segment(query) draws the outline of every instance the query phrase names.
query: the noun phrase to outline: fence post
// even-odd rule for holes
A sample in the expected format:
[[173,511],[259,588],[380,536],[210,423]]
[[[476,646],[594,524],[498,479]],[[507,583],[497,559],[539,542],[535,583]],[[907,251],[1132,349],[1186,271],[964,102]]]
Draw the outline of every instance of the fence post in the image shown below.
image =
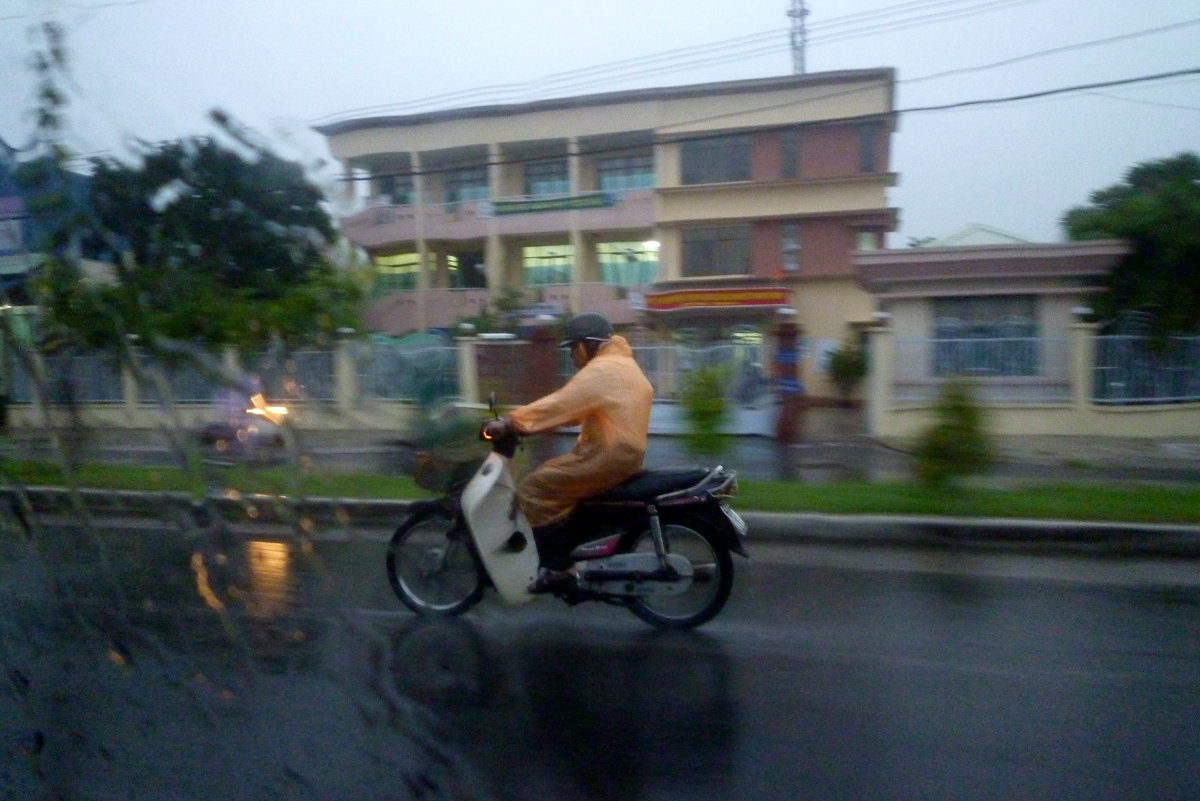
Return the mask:
[[528,403],[554,391],[559,383],[557,368],[559,354],[557,348],[557,329],[553,320],[538,323],[530,330],[527,362],[523,368],[524,381],[522,402]]
[[[121,369],[121,375],[123,406],[126,412],[131,415],[136,413],[140,400],[140,393],[138,383],[133,370],[128,364],[122,364]],[[129,352],[133,358],[140,358],[139,354],[131,348]]]
[[456,339],[457,345],[457,368],[460,400],[465,403],[480,403],[480,396],[477,359],[478,355],[477,340],[476,336],[461,336]]
[[[557,348],[558,338],[555,320],[540,320],[530,331],[528,337],[529,344],[525,348],[528,354],[523,368],[523,395],[522,402],[527,403],[542,397],[554,391],[559,383],[557,372],[559,354]],[[555,455],[555,442],[553,437],[543,436],[530,438],[526,441],[531,467],[538,465]]]
[[792,444],[803,437],[805,401],[804,388],[799,378],[799,342],[800,328],[795,318],[796,312],[792,309],[781,309],[777,324],[773,332],[776,338],[776,346],[773,370],[780,401],[780,412],[776,427],[776,439],[781,444]]
[[354,331],[350,329],[339,329],[336,342],[333,367],[334,377],[334,392],[335,408],[342,412],[350,412],[359,401],[359,392],[357,362],[355,356],[356,341],[353,337]]
[[893,329],[887,324],[867,329],[867,376],[866,393],[867,415],[867,431],[870,436],[879,436],[885,434],[885,417],[892,405],[892,383],[894,354],[893,343]]
[[1070,375],[1070,394],[1072,406],[1078,410],[1084,410],[1091,404],[1093,389],[1093,379],[1096,357],[1096,334],[1100,327],[1096,323],[1078,322],[1071,325],[1068,330]]

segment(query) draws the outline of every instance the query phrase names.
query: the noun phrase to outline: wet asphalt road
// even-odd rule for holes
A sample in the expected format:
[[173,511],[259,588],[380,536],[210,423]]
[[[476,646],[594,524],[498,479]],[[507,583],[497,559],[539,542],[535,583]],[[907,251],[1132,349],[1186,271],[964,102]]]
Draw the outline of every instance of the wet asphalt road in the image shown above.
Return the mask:
[[463,630],[479,641],[480,660],[503,678],[464,715],[471,725],[461,747],[487,766],[486,773],[513,798],[699,798],[1074,799],[1193,798],[1200,795],[1200,587],[1171,585],[1183,575],[1154,564],[1086,575],[1091,567],[1060,560],[975,560],[947,565],[946,557],[813,551],[760,562],[743,572],[733,603],[717,621],[692,635],[656,635],[614,610],[535,609],[474,615]]
[[[383,543],[372,541],[318,542],[312,559],[288,543],[145,536],[143,530],[110,542],[133,609],[175,649],[212,659],[231,649],[215,614],[200,599],[193,555],[203,553],[211,588],[238,582],[243,630],[259,671],[296,688],[288,709],[313,709],[303,722],[332,744],[363,735],[332,726],[354,726],[319,697],[305,697],[317,676],[335,676],[348,697],[363,690],[354,669],[382,641],[387,688],[417,713],[391,736],[411,735],[416,721],[474,799],[725,799],[876,798],[897,799],[1183,799],[1200,797],[1200,579],[1194,561],[1078,558],[758,544],[751,562],[738,559],[734,596],[722,615],[697,633],[660,634],[618,608],[587,606],[570,609],[548,599],[514,610],[489,601],[451,624],[421,624],[392,597],[383,574]],[[326,765],[316,751],[307,757],[314,784],[333,770],[355,770],[355,752]]]

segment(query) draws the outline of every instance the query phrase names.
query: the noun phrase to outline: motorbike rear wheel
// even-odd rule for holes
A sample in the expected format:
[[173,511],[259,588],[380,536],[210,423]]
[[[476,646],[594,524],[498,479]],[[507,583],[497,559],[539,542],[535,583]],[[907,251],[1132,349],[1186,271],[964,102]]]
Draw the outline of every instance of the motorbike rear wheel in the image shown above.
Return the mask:
[[[731,592],[733,577],[733,564],[728,548],[702,525],[685,521],[665,522],[662,527],[664,542],[668,553],[683,555],[691,562],[694,572],[692,585],[680,595],[642,596],[630,602],[629,608],[639,618],[660,628],[677,629],[694,628],[710,620],[723,608]],[[633,546],[636,552],[655,552],[651,531],[644,531]]]
[[449,514],[439,508],[416,513],[397,529],[391,539],[386,558],[388,578],[393,591],[406,606],[419,614],[448,616],[462,614],[482,598],[484,586],[484,574],[477,557],[470,545],[467,531],[455,530],[455,524]]

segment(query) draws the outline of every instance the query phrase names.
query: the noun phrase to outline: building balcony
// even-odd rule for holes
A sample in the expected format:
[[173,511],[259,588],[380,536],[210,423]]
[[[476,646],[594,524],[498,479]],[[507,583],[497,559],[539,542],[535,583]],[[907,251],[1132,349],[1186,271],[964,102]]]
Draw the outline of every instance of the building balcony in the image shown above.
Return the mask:
[[417,205],[376,204],[341,219],[341,227],[351,242],[366,248],[382,247],[393,243],[417,241],[419,230],[425,239],[449,241],[481,239],[491,235],[522,235],[555,234],[576,229],[588,232],[618,231],[651,228],[655,221],[655,190],[638,190],[621,193],[590,193],[548,198],[512,197],[494,201],[473,201],[425,206],[419,219]]

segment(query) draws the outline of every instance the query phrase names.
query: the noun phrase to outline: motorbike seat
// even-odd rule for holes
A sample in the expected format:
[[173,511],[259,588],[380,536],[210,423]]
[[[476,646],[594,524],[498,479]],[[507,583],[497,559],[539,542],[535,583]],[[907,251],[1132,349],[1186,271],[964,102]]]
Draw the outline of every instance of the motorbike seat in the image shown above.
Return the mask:
[[704,479],[710,471],[701,467],[690,467],[649,470],[643,470],[609,490],[585,500],[583,504],[593,504],[618,503],[634,501],[648,501],[660,495],[694,486]]

